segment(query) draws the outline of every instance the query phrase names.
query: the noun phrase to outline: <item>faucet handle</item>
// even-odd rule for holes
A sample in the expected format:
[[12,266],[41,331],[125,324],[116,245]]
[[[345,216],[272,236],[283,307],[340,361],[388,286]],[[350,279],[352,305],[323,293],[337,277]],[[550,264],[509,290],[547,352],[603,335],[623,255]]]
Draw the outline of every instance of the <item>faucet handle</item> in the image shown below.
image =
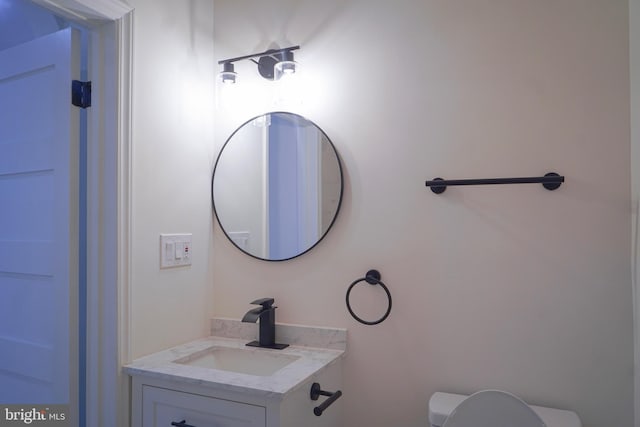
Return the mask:
[[274,302],[274,298],[270,298],[266,297],[268,298],[262,298],[251,302],[251,304],[262,305],[263,309],[266,310],[272,308],[272,306]]

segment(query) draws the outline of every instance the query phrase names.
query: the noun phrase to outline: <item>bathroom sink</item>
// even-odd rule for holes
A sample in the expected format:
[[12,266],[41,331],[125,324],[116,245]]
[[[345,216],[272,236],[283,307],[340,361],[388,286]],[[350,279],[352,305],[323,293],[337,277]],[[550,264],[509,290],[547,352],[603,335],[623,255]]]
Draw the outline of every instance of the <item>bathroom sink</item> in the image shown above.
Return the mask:
[[273,350],[261,349],[238,348],[224,347],[216,347],[214,346],[176,360],[173,362],[179,364],[234,372],[258,376],[269,376],[295,361],[300,357],[278,353],[273,353]]

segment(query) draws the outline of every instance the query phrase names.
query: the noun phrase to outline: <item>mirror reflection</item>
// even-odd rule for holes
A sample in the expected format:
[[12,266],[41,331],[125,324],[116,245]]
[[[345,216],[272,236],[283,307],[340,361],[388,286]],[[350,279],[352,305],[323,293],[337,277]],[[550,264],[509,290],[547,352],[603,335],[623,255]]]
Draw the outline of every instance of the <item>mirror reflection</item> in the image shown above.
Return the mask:
[[343,179],[341,165],[335,148],[325,133],[311,121],[293,113],[275,112],[253,118],[238,128],[229,138],[221,150],[215,166],[212,181],[212,199],[215,212],[223,231],[234,245],[251,256],[265,260],[280,261],[299,256],[314,247],[326,234],[334,222],[340,207],[343,188]]

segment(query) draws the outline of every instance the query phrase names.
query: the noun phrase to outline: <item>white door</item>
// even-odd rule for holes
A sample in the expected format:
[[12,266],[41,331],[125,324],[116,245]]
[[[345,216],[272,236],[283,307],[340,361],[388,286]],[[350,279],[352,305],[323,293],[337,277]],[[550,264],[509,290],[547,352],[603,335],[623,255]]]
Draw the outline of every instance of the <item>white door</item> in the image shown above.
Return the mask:
[[71,404],[73,409],[77,400],[77,357],[78,218],[78,108],[71,105],[71,80],[79,76],[79,49],[77,33],[69,28],[16,47],[0,52],[0,403],[39,404]]

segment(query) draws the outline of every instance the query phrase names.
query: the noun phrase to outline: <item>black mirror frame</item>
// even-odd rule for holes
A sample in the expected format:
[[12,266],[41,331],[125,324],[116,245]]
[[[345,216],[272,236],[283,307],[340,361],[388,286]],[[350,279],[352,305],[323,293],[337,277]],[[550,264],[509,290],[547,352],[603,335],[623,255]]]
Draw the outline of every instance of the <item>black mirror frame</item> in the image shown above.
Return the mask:
[[[273,262],[279,262],[293,259],[305,254],[317,246],[325,237],[332,228],[337,218],[341,208],[344,191],[344,175],[340,156],[335,146],[323,129],[314,122],[301,115],[286,111],[271,111],[251,118],[243,123],[231,133],[220,150],[217,157],[212,174],[211,183],[211,199],[213,211],[217,222],[225,236],[234,247],[253,258],[264,261]],[[228,234],[221,222],[216,207],[214,195],[214,183],[216,170],[223,152],[235,134],[246,125],[258,118],[273,114],[286,114],[294,116],[307,121],[312,124],[319,130],[329,143],[335,155],[340,175],[340,194],[335,213],[328,227],[316,242],[308,248],[301,252],[293,256],[279,259],[269,259],[258,256],[244,250],[235,244]]]

